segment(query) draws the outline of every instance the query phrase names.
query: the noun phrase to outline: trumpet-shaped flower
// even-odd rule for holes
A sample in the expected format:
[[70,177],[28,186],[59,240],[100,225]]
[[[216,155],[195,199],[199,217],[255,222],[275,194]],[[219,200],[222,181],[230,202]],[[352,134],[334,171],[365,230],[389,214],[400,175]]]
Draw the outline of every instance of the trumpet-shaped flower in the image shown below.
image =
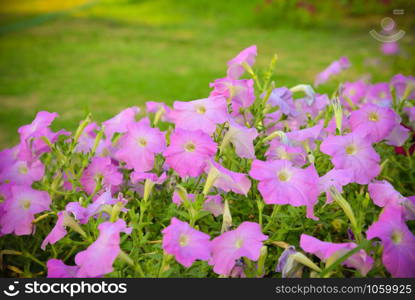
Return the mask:
[[162,231],[163,237],[163,248],[166,253],[173,255],[179,263],[186,267],[190,267],[196,259],[205,260],[209,260],[211,256],[210,253],[210,236],[193,228],[187,223],[181,221],[174,217],[171,220],[171,224]]
[[265,155],[268,160],[287,160],[291,161],[294,165],[299,167],[303,166],[306,162],[306,158],[307,156],[306,152],[303,147],[297,146],[293,146],[284,143],[277,139],[273,139],[270,143],[270,146],[267,151]]
[[387,270],[390,272],[393,277],[415,277],[415,268],[413,267],[415,264],[415,237],[408,228],[403,217],[402,210],[395,206],[387,206],[380,216],[378,221],[374,222],[368,229],[366,233],[368,239],[379,238],[382,242],[383,248],[382,261]]
[[350,67],[350,62],[348,58],[346,57],[341,57],[340,59],[331,63],[325,70],[318,74],[315,80],[314,85],[317,86],[322,84],[329,80],[329,78],[340,73],[341,71],[346,69]]
[[224,210],[224,205],[222,197],[219,195],[208,195],[206,198],[205,202],[203,204],[203,210],[206,211],[210,212],[216,217],[223,214]]
[[230,231],[224,233],[212,240],[211,245],[212,253],[212,257],[208,264],[215,266],[213,269],[215,273],[229,276],[234,266],[235,266],[236,260],[242,257],[246,257],[253,261],[257,261],[260,256],[260,251],[263,243],[268,237],[262,233],[260,225],[258,223],[250,222],[242,222],[237,229]]
[[116,158],[126,163],[128,168],[132,168],[138,172],[145,172],[151,170],[154,164],[154,157],[156,153],[161,153],[165,148],[165,138],[163,133],[159,129],[150,127],[144,120],[140,122],[134,123],[128,125],[128,130],[126,134],[120,138],[118,145],[118,149],[115,154]]
[[[292,95],[292,93],[289,89],[285,87],[280,87],[282,88],[277,88],[273,89],[268,99],[268,103],[273,107],[279,107],[279,109],[283,114],[287,115],[291,115],[295,116],[297,114]],[[263,97],[266,95],[264,94],[261,96]]]
[[111,140],[115,132],[116,133],[124,133],[128,131],[129,126],[135,123],[135,119],[140,110],[139,108],[134,106],[129,108],[125,109],[111,119],[107,120],[102,123],[106,137],[106,138]]
[[253,142],[258,135],[258,131],[254,128],[248,128],[237,123],[231,120],[229,124],[229,129],[225,135],[223,139],[221,147],[225,147],[228,142],[232,143],[235,148],[235,151],[238,156],[244,158],[251,159],[255,158],[255,151],[254,147]]
[[227,78],[221,78],[216,80],[209,86],[215,89],[210,93],[210,97],[221,96],[227,99],[232,105],[232,111],[238,113],[239,113],[240,109],[250,107],[253,103],[255,99],[254,90],[254,83],[252,79],[237,80],[226,77]]
[[199,130],[195,131],[189,131],[181,129],[177,129],[172,133],[170,138],[171,142],[168,148],[162,153],[166,158],[167,164],[177,172],[182,177],[187,176],[196,177],[203,173],[203,171],[206,166],[208,160],[216,153],[217,147],[216,143],[214,143],[211,137],[205,133]]
[[332,169],[324,175],[325,176],[320,177],[319,188],[320,186],[320,192],[325,192],[326,194],[327,199],[327,203],[331,203],[333,200],[331,194],[329,190],[333,186],[340,192],[338,193],[342,193],[343,190],[342,187],[350,183],[352,179],[352,174],[348,170],[338,169]]
[[[206,185],[211,184],[216,187],[226,192],[232,191],[235,193],[245,195],[249,192],[251,186],[251,182],[248,178],[246,174],[235,172],[227,169],[222,166],[214,161],[210,161],[206,169],[208,176]],[[208,181],[210,180],[214,181],[211,183]]]
[[4,213],[0,221],[0,232],[3,234],[15,233],[17,235],[27,235],[33,233],[33,226],[32,222],[35,214],[48,210],[51,202],[51,200],[48,193],[44,191],[33,190],[30,186],[20,185],[13,185],[11,188],[11,197],[5,200],[3,208]]
[[98,227],[100,233],[98,239],[85,250],[78,253],[75,257],[75,262],[79,269],[77,272],[77,277],[98,277],[114,271],[112,266],[114,261],[120,253],[120,233],[123,232],[127,234],[131,233],[132,228],[128,228],[124,220],[120,219],[114,223],[108,222],[101,223]]
[[65,264],[62,260],[54,259],[49,259],[47,263],[47,271],[48,269],[47,277],[50,278],[76,278],[79,267],[77,266],[69,266]]
[[104,188],[118,187],[122,182],[123,177],[116,166],[112,164],[110,157],[94,157],[89,166],[85,170],[80,180],[83,186],[85,191],[89,194],[93,193],[97,187],[98,182],[101,182],[101,187]]
[[[313,254],[320,258],[322,261],[326,261],[330,260],[334,261],[358,246],[356,244],[351,242],[347,243],[334,243],[321,241],[313,237],[306,234],[302,234],[300,238],[300,247],[305,251]],[[364,250],[360,250],[348,258],[342,263],[342,265],[356,269],[364,276],[370,271],[373,265],[373,260]]]
[[242,51],[234,58],[227,63],[228,67],[227,74],[228,77],[234,79],[238,79],[245,71],[245,69],[243,65],[246,64],[252,67],[255,62],[255,61],[257,54],[257,49],[256,45],[252,45]]
[[48,235],[44,240],[41,245],[41,249],[45,250],[47,244],[54,244],[61,239],[66,236],[67,232],[65,227],[66,227],[65,223],[65,218],[68,218],[68,215],[66,211],[62,211],[57,214],[58,218],[56,223],[54,227]]
[[368,87],[366,83],[362,80],[359,80],[355,82],[347,82],[343,84],[340,99],[342,100],[342,104],[346,107],[350,109],[352,104],[354,106],[359,106],[362,101],[364,98],[367,92]]
[[362,135],[366,135],[366,139],[372,142],[378,142],[382,140],[387,137],[398,123],[399,118],[393,110],[389,108],[385,107],[381,107],[375,104],[368,103],[358,110],[352,112],[349,120],[351,127],[352,131],[356,132],[360,132]]
[[350,171],[352,175],[352,181],[361,184],[367,184],[375,177],[379,174],[380,170],[379,162],[380,158],[379,156],[373,148],[371,142],[367,140],[366,136],[355,131],[344,136],[330,136],[324,140],[319,149],[324,153],[329,155],[333,158],[331,160],[336,169],[345,169]]
[[394,87],[396,96],[400,99],[404,98],[402,97],[407,97],[407,99],[411,100],[415,99],[415,77],[413,76],[405,76],[401,74],[395,74],[397,75],[393,76],[390,82],[393,87]]
[[44,175],[44,166],[40,160],[36,160],[29,164],[27,161],[17,160],[11,164],[4,168],[0,173],[0,182],[11,182],[15,184],[26,185],[30,185],[34,182],[42,179]]
[[366,101],[370,103],[376,104],[383,107],[390,107],[392,104],[392,93],[391,95],[390,87],[388,83],[378,83],[369,86],[366,95]]
[[254,160],[249,175],[253,178],[259,181],[258,188],[266,204],[289,204],[293,206],[301,206],[305,205],[307,208],[307,218],[317,219],[314,215],[313,210],[314,206],[317,202],[317,198],[319,194],[319,178],[314,166],[310,166],[306,169],[302,169],[294,167],[291,162],[286,160],[264,161]]
[[226,99],[221,96],[217,96],[188,102],[174,101],[174,110],[169,115],[175,124],[177,128],[188,130],[200,130],[210,135],[216,130],[216,125],[224,122],[228,120],[227,106]]

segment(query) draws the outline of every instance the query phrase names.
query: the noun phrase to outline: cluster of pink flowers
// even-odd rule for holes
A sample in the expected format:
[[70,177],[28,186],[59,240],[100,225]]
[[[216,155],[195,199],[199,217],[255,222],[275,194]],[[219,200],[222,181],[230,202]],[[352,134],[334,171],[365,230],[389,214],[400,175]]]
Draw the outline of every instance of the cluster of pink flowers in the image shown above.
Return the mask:
[[[134,196],[138,198],[140,223],[152,201],[151,194],[156,188],[165,190],[178,210],[188,211],[177,218],[173,217],[161,232],[164,255],[171,255],[187,269],[198,260],[207,262],[216,274],[225,276],[244,275],[245,259],[259,268],[269,238],[260,218],[258,222],[242,221],[233,224],[231,214],[233,210],[229,195],[235,195],[239,201],[258,201],[264,205],[294,207],[311,222],[325,222],[321,215],[323,208],[315,209],[322,198],[329,204],[338,201],[346,187],[354,185],[366,186],[374,205],[383,208],[377,220],[367,228],[365,239],[379,239],[383,246],[382,261],[389,274],[398,277],[415,277],[415,237],[406,222],[415,219],[414,197],[401,195],[390,183],[381,177],[381,157],[375,146],[382,144],[401,148],[408,139],[410,130],[415,127],[415,110],[406,99],[415,100],[415,78],[396,74],[389,83],[370,84],[360,80],[343,84],[336,99],[315,92],[311,85],[299,85],[291,88],[269,85],[259,92],[254,89],[257,78],[247,79],[240,77],[252,74],[257,52],[256,46],[251,46],[229,61],[226,76],[211,83],[212,91],[207,98],[184,102],[176,100],[171,108],[164,103],[146,102],[147,116],[140,117],[141,111],[136,107],[128,108],[100,125],[85,120],[73,135],[65,131],[54,132],[49,128],[57,113],[39,112],[33,122],[19,129],[20,143],[15,147],[1,151],[0,168],[0,228],[0,234],[28,235],[35,232],[36,215],[49,212],[57,217],[55,224],[40,246],[44,250],[68,237],[69,228],[88,242],[89,246],[76,254],[71,265],[57,258],[47,261],[48,277],[100,277],[112,272],[116,257],[128,260],[120,245],[120,233],[131,235],[146,225],[135,224],[131,216],[137,213]],[[325,262],[339,257],[359,246],[353,237],[338,242],[322,241],[305,233],[298,237],[298,246]],[[342,262],[344,267],[356,269],[363,277],[370,272],[374,263],[373,255],[362,249]],[[322,84],[331,77],[350,67],[349,59],[342,57],[317,76],[314,86]],[[222,220],[222,231],[207,233],[196,222],[210,213],[215,220]],[[87,224],[100,233],[94,242],[85,230]],[[316,158],[327,160],[328,169],[320,169]],[[57,202],[50,195],[66,195]],[[284,258],[293,254],[286,252]],[[158,126],[162,122],[168,126]]]

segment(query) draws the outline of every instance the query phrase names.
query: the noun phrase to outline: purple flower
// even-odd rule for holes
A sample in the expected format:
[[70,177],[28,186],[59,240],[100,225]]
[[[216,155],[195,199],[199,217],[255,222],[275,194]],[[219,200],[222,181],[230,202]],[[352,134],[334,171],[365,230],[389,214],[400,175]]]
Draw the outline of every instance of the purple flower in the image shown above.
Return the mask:
[[388,136],[385,139],[386,144],[398,147],[402,147],[406,141],[408,139],[410,130],[400,124],[400,119],[399,115],[396,114],[398,121],[395,126],[390,132]]
[[209,135],[199,130],[195,131],[189,131],[181,129],[177,129],[172,133],[170,138],[171,142],[168,148],[164,152],[163,154],[166,158],[167,164],[175,170],[181,177],[188,176],[195,177],[202,174],[207,162],[216,152],[217,146]]
[[[273,89],[268,99],[268,103],[273,107],[279,107],[279,109],[283,114],[296,116],[295,115],[297,114],[292,95],[292,93],[289,89],[285,87],[280,87],[282,88],[277,88]],[[264,94],[261,96],[263,97],[266,95]]]
[[255,62],[256,57],[257,53],[257,49],[256,45],[254,45],[247,48],[242,51],[234,58],[227,63],[228,67],[227,74],[228,77],[234,79],[238,79],[245,71],[245,67],[244,69],[243,64],[246,64],[252,67]]
[[377,105],[369,103],[365,105],[358,110],[352,112],[349,120],[353,132],[360,132],[362,135],[366,135],[366,139],[367,139],[371,142],[379,142],[388,136],[394,128],[395,126],[399,124],[397,121],[397,115],[392,109],[385,107],[381,107]]
[[395,55],[399,53],[400,52],[400,48],[398,43],[396,42],[387,42],[381,44],[381,52],[386,55]]
[[188,102],[174,101],[174,110],[169,115],[175,124],[177,128],[188,130],[200,130],[210,135],[216,130],[216,125],[224,122],[228,120],[227,106],[226,99],[220,96],[217,96]]
[[331,194],[329,190],[333,185],[341,194],[343,190],[342,187],[350,183],[352,179],[352,175],[350,171],[342,169],[332,169],[324,175],[325,176],[320,177],[319,188],[320,186],[320,192],[325,192],[326,194],[327,199],[327,203],[331,203],[333,200]]
[[231,102],[232,106],[232,111],[238,114],[241,108],[246,108],[250,107],[253,103],[255,99],[254,90],[254,80],[250,79],[237,80],[226,77],[227,78],[221,78],[216,80],[209,86],[215,89],[210,94],[211,97],[217,96],[221,96],[227,99]]
[[[313,237],[306,234],[302,234],[300,238],[300,247],[305,251],[313,254],[320,258],[322,261],[326,261],[330,259],[336,259],[340,257],[358,246],[354,243],[333,243],[321,241]],[[356,269],[364,276],[370,271],[373,265],[373,259],[363,250],[358,250],[360,251],[354,254],[343,262],[342,265]]]
[[374,181],[368,184],[368,188],[369,194],[374,203],[375,204],[380,207],[385,207],[391,205],[395,206],[400,204],[405,198],[397,191],[394,188],[387,180],[383,180],[381,181]]
[[128,228],[124,220],[120,219],[114,223],[108,222],[101,223],[98,227],[100,233],[98,239],[85,250],[78,253],[75,257],[76,264],[79,268],[77,273],[77,277],[98,277],[114,271],[112,266],[114,261],[120,253],[120,233],[123,232],[127,234],[131,233],[132,228]]
[[330,77],[338,74],[343,70],[348,69],[350,66],[350,62],[347,57],[341,57],[340,59],[331,63],[325,70],[318,74],[315,80],[314,85],[315,86],[317,86],[326,82]]
[[267,160],[288,160],[292,162],[294,166],[298,166],[299,167],[303,166],[306,162],[307,154],[303,147],[297,146],[293,146],[284,143],[277,139],[273,139],[270,143],[270,146],[267,151],[265,155],[266,155]]
[[13,185],[11,188],[11,197],[6,199],[3,206],[4,214],[0,220],[1,234],[9,234],[14,232],[17,235],[27,235],[33,233],[33,226],[32,222],[35,214],[48,210],[51,202],[51,200],[48,193],[44,191],[33,190],[30,186],[18,185]]
[[243,158],[252,159],[256,158],[255,155],[255,151],[254,147],[253,142],[258,135],[257,129],[253,128],[249,128],[242,126],[235,122],[231,120],[229,123],[229,129],[225,135],[221,145],[225,145],[229,142],[232,143],[235,148],[235,151],[238,156]]
[[342,104],[350,109],[350,103],[344,98],[347,98],[353,105],[358,106],[364,98],[366,94],[368,87],[366,83],[362,80],[359,80],[355,82],[347,82],[343,84],[342,89],[341,96]]
[[[405,76],[401,74],[395,74],[397,75],[393,76],[390,82],[393,87],[395,90],[396,95],[400,100],[404,97],[406,92],[410,94],[407,95],[407,99],[415,99],[415,77],[413,76]],[[406,90],[409,89],[408,91]]]
[[30,186],[33,182],[41,180],[44,175],[44,166],[40,160],[36,160],[30,163],[21,160],[17,160],[10,164],[1,171],[0,172],[0,182],[11,182],[15,184],[24,185],[28,185]]
[[85,190],[88,194],[92,194],[96,190],[97,183],[101,181],[102,187],[105,188],[118,187],[122,182],[123,177],[116,166],[112,164],[110,157],[94,157],[91,162],[89,166],[85,169],[80,180]]
[[169,115],[171,112],[172,111],[170,107],[165,104],[161,102],[157,102],[149,101],[147,102],[146,103],[146,109],[148,113],[152,113],[154,114],[161,113],[161,120],[165,122],[172,122],[172,121],[169,116]]
[[367,102],[377,104],[384,107],[390,107],[392,104],[392,95],[390,89],[390,87],[388,83],[378,83],[369,86],[366,94],[366,98]]
[[404,108],[404,111],[408,114],[410,122],[415,123],[415,105],[414,107],[410,107]]
[[226,192],[232,191],[235,193],[245,195],[249,192],[251,186],[251,182],[248,178],[246,174],[235,172],[227,169],[222,166],[214,161],[210,161],[208,166],[206,170],[207,173],[212,174],[213,178],[213,186],[214,186]]
[[65,264],[62,260],[54,259],[49,259],[47,263],[48,274],[47,275],[48,278],[73,278],[78,277],[77,274],[79,267],[77,266],[69,266]]
[[181,221],[174,217],[171,220],[171,224],[162,231],[163,237],[163,248],[166,253],[173,255],[179,263],[188,268],[192,265],[194,261],[198,259],[203,260],[209,260],[211,256],[210,253],[210,236],[193,228],[187,223]]
[[102,123],[106,137],[107,139],[111,140],[115,132],[116,133],[124,133],[128,131],[128,127],[136,122],[135,117],[139,113],[140,109],[136,106],[125,109],[118,114],[114,117]]
[[224,210],[224,205],[222,197],[219,195],[210,195],[206,196],[206,199],[203,205],[203,210],[206,211],[210,212],[216,217],[223,214]]
[[61,239],[66,236],[67,232],[65,227],[66,225],[65,218],[68,218],[68,215],[66,211],[62,211],[57,214],[58,218],[56,223],[54,227],[48,235],[44,240],[41,245],[41,249],[45,251],[47,244],[54,244]]
[[120,138],[118,150],[115,154],[115,157],[120,160],[126,162],[128,168],[132,168],[138,172],[145,172],[151,170],[154,164],[154,157],[156,153],[161,153],[165,148],[165,138],[163,133],[159,129],[150,127],[144,120],[140,122],[134,123],[128,125],[128,132]]
[[314,206],[317,202],[319,193],[319,178],[315,169],[312,165],[305,169],[295,168],[290,161],[284,160],[266,161],[254,160],[249,175],[253,178],[259,181],[258,188],[266,204],[289,204],[293,206],[307,206],[307,218],[317,219],[314,215],[313,210]]
[[371,142],[367,140],[367,137],[357,132],[353,132],[343,136],[330,136],[326,138],[320,146],[320,150],[324,153],[329,155],[333,158],[331,160],[336,169],[344,169],[350,171],[352,175],[352,181],[361,184],[367,184],[380,173],[380,167],[379,165],[380,157],[373,148]]
[[252,222],[242,222],[237,229],[230,231],[224,233],[212,240],[211,245],[212,253],[212,257],[209,264],[214,266],[213,271],[218,274],[229,275],[235,265],[236,260],[242,257],[246,257],[253,261],[258,261],[260,254],[260,250],[263,245],[263,243],[268,237],[262,233],[260,225]]
[[372,239],[376,237],[381,239],[383,247],[382,261],[387,270],[390,272],[393,277],[415,277],[415,237],[408,228],[404,220],[401,210],[395,206],[387,206],[380,216],[378,221],[373,223],[369,228],[366,233],[368,239]]
[[[75,150],[76,152],[80,152],[85,154],[91,151],[92,147],[93,148],[96,136],[97,135],[95,131],[99,130],[99,126],[95,123],[91,123],[87,125],[82,133],[79,138]],[[98,154],[101,151],[97,151]]]

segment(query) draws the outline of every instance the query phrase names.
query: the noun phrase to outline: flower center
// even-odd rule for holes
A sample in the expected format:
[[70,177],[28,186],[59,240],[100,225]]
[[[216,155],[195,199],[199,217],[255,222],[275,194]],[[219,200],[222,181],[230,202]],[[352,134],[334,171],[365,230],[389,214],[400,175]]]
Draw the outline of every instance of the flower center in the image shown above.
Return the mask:
[[179,243],[181,247],[183,247],[187,246],[189,242],[189,237],[187,235],[183,234],[181,236],[180,234]]
[[386,98],[386,93],[385,92],[381,92],[379,95],[380,98]]
[[243,245],[243,241],[244,243],[243,239],[239,238],[238,238],[235,243],[235,247],[238,249],[242,247]]
[[206,109],[205,106],[204,106],[200,105],[202,106],[197,106],[196,108],[196,112],[200,114],[204,114],[206,113]]
[[354,96],[356,94],[356,90],[354,89],[350,89],[349,91],[349,95],[352,96]]
[[0,204],[4,202],[5,201],[5,197],[2,195],[0,195]]
[[373,112],[369,113],[368,119],[373,122],[375,122],[379,121],[379,116],[376,112]]
[[196,148],[195,144],[192,142],[188,142],[184,147],[184,149],[188,152],[194,152]]
[[402,240],[402,233],[397,231],[394,231],[392,234],[391,238],[394,244],[400,244]]
[[21,203],[22,208],[28,210],[30,208],[31,204],[30,200],[22,200]]
[[278,175],[278,179],[281,181],[285,182],[290,180],[291,176],[291,174],[286,170],[282,170],[276,175]]
[[144,147],[147,145],[147,140],[144,138],[139,138],[138,141],[137,140],[139,146]]
[[28,168],[26,166],[22,165],[18,167],[18,171],[19,173],[24,175],[28,173]]
[[352,155],[356,154],[357,150],[356,146],[353,144],[349,145],[348,145],[345,150],[348,155]]

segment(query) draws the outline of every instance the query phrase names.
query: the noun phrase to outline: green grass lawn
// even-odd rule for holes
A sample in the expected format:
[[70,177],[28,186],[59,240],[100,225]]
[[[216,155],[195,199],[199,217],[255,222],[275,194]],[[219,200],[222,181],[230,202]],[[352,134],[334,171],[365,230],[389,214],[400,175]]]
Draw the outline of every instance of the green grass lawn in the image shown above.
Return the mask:
[[[93,113],[96,120],[101,121],[132,105],[142,106],[145,101],[163,101],[170,104],[175,100],[190,100],[205,97],[209,94],[209,83],[225,74],[227,61],[244,48],[253,44],[258,45],[259,55],[256,69],[263,70],[274,53],[279,54],[275,78],[277,85],[292,85],[300,83],[312,83],[314,76],[331,62],[343,55],[348,56],[354,66],[342,76],[341,80],[354,80],[370,71],[376,80],[388,80],[393,71],[386,67],[375,69],[364,64],[367,59],[379,57],[378,43],[369,36],[368,29],[333,28],[319,29],[299,29],[281,26],[268,28],[257,27],[253,21],[255,1],[169,1],[165,0],[145,1],[103,1],[77,12],[50,18],[41,24],[3,33],[0,37],[0,147],[10,146],[18,141],[17,128],[31,121],[38,110],[56,111],[61,114],[55,125],[73,130],[88,111]],[[6,15],[1,25],[4,29],[14,22],[24,22],[34,16]],[[321,89],[328,92],[336,86],[335,81]]]

